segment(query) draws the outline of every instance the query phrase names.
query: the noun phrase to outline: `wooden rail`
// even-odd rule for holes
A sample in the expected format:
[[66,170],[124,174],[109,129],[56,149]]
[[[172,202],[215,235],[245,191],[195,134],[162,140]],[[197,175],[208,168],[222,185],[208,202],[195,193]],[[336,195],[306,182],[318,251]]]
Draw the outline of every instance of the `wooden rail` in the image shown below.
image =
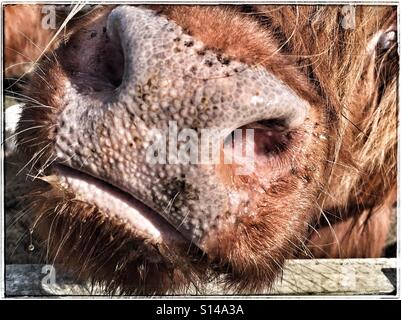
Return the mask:
[[[282,276],[271,290],[267,289],[260,294],[265,295],[387,295],[397,295],[397,273],[396,259],[386,259],[344,259],[289,260],[287,263]],[[70,276],[63,274],[57,274],[56,269],[45,265],[6,265],[5,292],[6,296],[48,296],[105,295],[100,287],[93,287],[89,285],[75,283]],[[181,293],[185,295],[221,295],[234,294],[217,283],[213,282],[205,285],[200,293],[193,288]]]

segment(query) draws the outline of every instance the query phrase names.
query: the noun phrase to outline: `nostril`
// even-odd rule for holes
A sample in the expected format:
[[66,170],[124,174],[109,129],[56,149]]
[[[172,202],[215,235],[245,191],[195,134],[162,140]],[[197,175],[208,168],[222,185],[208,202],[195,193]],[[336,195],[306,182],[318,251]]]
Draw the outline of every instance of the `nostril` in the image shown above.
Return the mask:
[[296,129],[290,129],[286,124],[286,120],[278,118],[273,119],[269,119],[253,122],[237,129],[229,134],[224,141],[224,150],[226,154],[230,150],[240,147],[243,155],[247,153],[247,146],[249,149],[249,144],[252,143],[252,147],[255,157],[262,158],[268,157],[270,158],[278,156],[289,148],[296,133]]
[[295,130],[290,130],[286,124],[286,120],[278,118],[276,119],[270,119],[258,121],[254,123],[249,124],[247,127],[254,129],[254,134],[255,154],[259,156],[277,156],[286,150],[290,145],[292,140],[293,134]]
[[78,92],[85,94],[105,94],[106,96],[116,88],[120,86],[122,82],[124,69],[124,54],[120,42],[116,39],[111,39],[108,34],[105,21],[99,21],[89,28],[75,34],[67,42],[58,52],[62,58],[64,68]]
[[124,60],[124,55],[122,47],[120,42],[115,40],[111,42],[106,33],[106,46],[104,54],[104,66],[105,76],[108,80],[114,87],[118,87],[121,85],[123,77],[125,61]]
[[269,129],[255,129],[255,155],[274,156],[278,156],[288,148],[291,142],[292,136],[291,131],[277,131]]

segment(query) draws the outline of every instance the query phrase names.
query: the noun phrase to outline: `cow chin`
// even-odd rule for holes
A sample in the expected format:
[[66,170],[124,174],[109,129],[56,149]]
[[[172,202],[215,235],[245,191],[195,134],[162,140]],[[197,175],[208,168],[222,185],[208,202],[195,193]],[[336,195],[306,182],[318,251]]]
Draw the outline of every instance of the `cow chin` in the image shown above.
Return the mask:
[[196,285],[207,280],[206,267],[200,250],[182,241],[170,243],[152,238],[131,228],[118,219],[114,219],[94,205],[77,199],[75,195],[55,182],[51,182],[51,186],[47,186],[46,190],[36,189],[42,195],[35,198],[35,208],[42,212],[36,217],[34,230],[46,243],[47,250],[45,259],[48,263],[57,264],[59,268],[73,275],[76,279],[86,284],[88,280],[101,287],[104,293],[111,294],[145,295],[164,294],[178,292],[184,292],[192,285]]

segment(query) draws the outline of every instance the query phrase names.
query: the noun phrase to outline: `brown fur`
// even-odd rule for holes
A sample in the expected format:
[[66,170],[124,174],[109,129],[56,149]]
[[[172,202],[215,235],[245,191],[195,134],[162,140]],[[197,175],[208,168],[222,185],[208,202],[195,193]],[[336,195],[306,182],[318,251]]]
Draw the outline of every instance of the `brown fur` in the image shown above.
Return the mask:
[[48,29],[48,30],[41,28],[41,6],[27,5],[8,5],[4,7],[4,49],[5,71],[6,77],[11,77],[20,76],[25,73],[29,72],[49,42],[55,30]]
[[[261,179],[264,174],[263,167],[253,176],[245,178],[233,178],[230,166],[220,168],[222,177],[235,190],[252,186],[259,186],[249,207],[256,215],[239,217],[236,226],[228,225],[217,233],[210,235],[207,256],[203,256],[194,263],[173,248],[162,249],[162,253],[154,251],[153,245],[126,232],[124,228],[110,221],[104,221],[96,208],[75,200],[52,181],[53,192],[39,196],[35,202],[38,207],[37,228],[47,242],[53,259],[81,267],[76,273],[89,275],[112,289],[122,284],[123,292],[148,293],[161,292],[197,281],[204,275],[203,266],[208,265],[212,269],[226,274],[227,283],[243,291],[256,290],[266,282],[271,283],[280,271],[285,259],[292,257],[376,257],[381,255],[383,249],[396,189],[396,119],[398,63],[395,45],[383,52],[379,50],[365,51],[375,33],[395,24],[395,7],[356,7],[356,30],[345,30],[340,26],[341,6],[255,6],[242,11],[237,7],[160,6],[155,8],[224,57],[241,60],[249,64],[262,65],[285,82],[312,105],[311,115],[305,126],[313,126],[312,143],[299,154],[291,172],[265,190]],[[52,108],[29,106],[24,110],[23,118],[33,120],[43,128],[29,130],[30,124],[20,123],[18,138],[21,150],[31,156],[41,152],[37,167],[49,163],[52,156],[55,118],[59,111],[62,94],[59,90],[67,74],[65,66],[77,65],[69,55],[72,49],[67,45],[56,50],[61,62],[43,60],[41,77],[35,76],[26,90],[27,95]],[[105,9],[75,25],[71,32],[70,40],[94,26],[97,18],[110,9]],[[89,243],[84,247],[73,247],[80,241],[79,232]],[[30,144],[32,137],[38,137],[39,145]],[[110,235],[117,235],[118,241],[109,242]],[[116,274],[112,273],[115,266],[122,266]],[[97,232],[99,241],[90,240]],[[167,278],[162,269],[171,272]],[[53,231],[49,232],[49,225],[55,225]],[[71,232],[63,229],[71,225]],[[57,197],[49,196],[56,191]]]

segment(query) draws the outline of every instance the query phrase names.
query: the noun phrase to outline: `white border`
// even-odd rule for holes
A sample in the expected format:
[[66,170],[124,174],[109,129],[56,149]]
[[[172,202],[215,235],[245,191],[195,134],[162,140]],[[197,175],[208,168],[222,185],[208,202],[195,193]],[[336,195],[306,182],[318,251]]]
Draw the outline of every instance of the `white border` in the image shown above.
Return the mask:
[[[84,299],[100,299],[98,300],[121,299],[149,300],[153,299],[190,300],[218,300],[235,299],[264,300],[268,299],[289,300],[297,299],[320,300],[332,299],[337,300],[345,299],[360,300],[391,299],[400,299],[400,268],[401,246],[401,217],[400,213],[401,207],[401,195],[400,191],[401,177],[400,171],[401,167],[400,162],[401,148],[399,144],[397,146],[397,257],[396,261],[397,273],[397,296],[379,295],[366,296],[362,295],[350,296],[351,295],[342,296],[344,295],[288,296],[254,295],[198,296],[155,296],[151,297],[139,296],[75,296],[13,297],[5,298],[5,267],[4,254],[0,254],[0,299],[15,300],[25,299],[34,300],[40,300],[44,299],[57,300],[61,298],[69,300]],[[400,5],[399,1],[375,1],[371,0],[359,1],[263,1],[214,1],[210,0],[206,1],[185,1],[181,0],[173,1],[164,0],[154,1],[68,1],[52,0],[35,1],[31,0],[25,1],[0,1],[1,5],[0,29],[2,36],[0,42],[0,46],[2,50],[1,61],[1,75],[3,75],[4,60],[3,51],[3,6],[7,4],[43,4],[47,3],[56,4],[65,4],[80,3],[84,2],[88,4],[199,4],[273,4],[314,5],[318,4],[327,5],[390,5],[397,6],[397,30],[400,31]],[[0,181],[1,207],[0,211],[1,215],[0,235],[1,239],[0,248],[0,253],[4,253],[5,244],[4,223],[4,169],[3,144],[1,144],[0,159]],[[4,141],[3,138],[3,113],[4,96],[3,89],[3,76],[1,82],[1,90],[0,141]],[[401,122],[401,112],[398,113],[397,135],[398,141],[401,141],[401,131],[399,125]],[[400,75],[398,78],[398,107],[399,105],[399,97],[401,96]],[[398,54],[400,57],[400,34],[398,31]]]

